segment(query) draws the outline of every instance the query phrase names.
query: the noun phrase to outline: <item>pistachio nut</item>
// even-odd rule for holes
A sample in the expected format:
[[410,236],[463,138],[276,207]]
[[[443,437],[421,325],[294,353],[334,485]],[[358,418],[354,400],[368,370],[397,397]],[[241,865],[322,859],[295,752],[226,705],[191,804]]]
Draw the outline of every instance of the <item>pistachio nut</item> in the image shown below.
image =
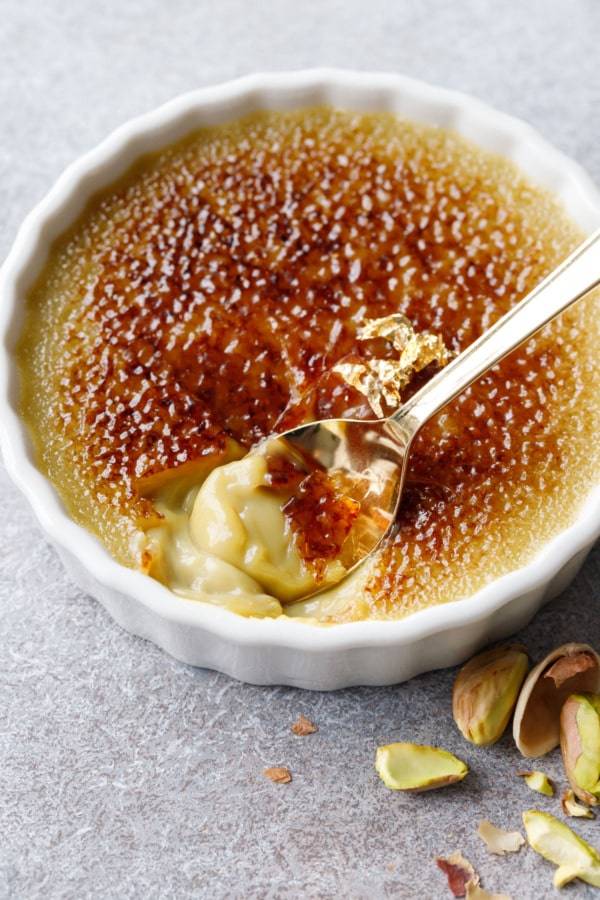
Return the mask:
[[524,648],[517,644],[508,644],[484,651],[474,657],[461,668],[455,680],[452,701],[453,716],[460,730],[466,739],[478,745],[490,745],[500,738],[508,723],[518,698],[520,689],[528,669],[529,660]]
[[569,882],[578,878],[596,887],[600,887],[600,854],[566,825],[547,813],[535,810],[523,813],[523,820],[529,844],[541,855],[558,866],[554,876],[555,887],[562,887]]
[[600,804],[600,695],[591,693],[576,693],[567,698],[561,710],[560,719],[560,745],[566,775],[575,795],[585,804],[592,806]]
[[533,669],[524,681],[514,713],[513,732],[515,743],[524,757],[542,756],[558,745],[560,740],[560,712],[563,704],[569,695],[576,692],[598,692],[600,688],[600,658],[593,648],[586,644],[568,643],[554,650]]
[[415,793],[442,787],[462,780],[468,772],[467,766],[450,753],[442,749],[405,742],[399,742],[379,747],[376,754],[376,770],[388,788]]

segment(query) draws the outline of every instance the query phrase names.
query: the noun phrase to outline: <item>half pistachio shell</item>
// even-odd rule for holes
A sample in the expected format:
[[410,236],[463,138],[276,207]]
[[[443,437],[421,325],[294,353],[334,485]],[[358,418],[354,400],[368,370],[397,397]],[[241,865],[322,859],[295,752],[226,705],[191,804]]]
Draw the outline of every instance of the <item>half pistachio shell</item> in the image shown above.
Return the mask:
[[568,643],[554,650],[532,670],[524,681],[514,713],[513,732],[516,745],[524,757],[536,757],[544,755],[558,745],[560,740],[560,711],[566,699],[574,692],[590,692],[597,693],[600,689],[600,658],[593,648],[586,644]]
[[376,754],[376,770],[388,788],[413,793],[431,790],[455,783],[463,779],[468,771],[467,766],[449,752],[439,748],[418,745],[407,742],[399,742],[379,747]]
[[562,887],[569,882],[578,878],[596,887],[600,887],[600,856],[597,851],[567,826],[551,815],[537,810],[531,810],[522,814],[529,845],[541,855],[558,866],[554,876],[555,887]]
[[562,707],[560,718],[560,745],[566,775],[575,795],[585,804],[592,806],[600,804],[600,695],[591,693],[580,693],[569,696]]
[[529,662],[525,648],[516,644],[508,644],[485,651],[472,658],[459,672],[454,683],[452,703],[453,716],[464,737],[472,743],[484,746],[492,744],[501,737],[514,710],[522,683],[527,673]]

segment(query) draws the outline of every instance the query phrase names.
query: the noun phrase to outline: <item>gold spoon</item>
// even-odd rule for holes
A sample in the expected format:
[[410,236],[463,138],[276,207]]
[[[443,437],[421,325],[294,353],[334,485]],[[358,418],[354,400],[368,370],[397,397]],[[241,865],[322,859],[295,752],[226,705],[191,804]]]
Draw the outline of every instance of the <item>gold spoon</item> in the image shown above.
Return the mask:
[[[304,459],[306,470],[317,469],[330,473],[337,482],[343,480],[345,494],[360,503],[360,513],[351,530],[356,536],[345,544],[344,577],[377,548],[392,526],[398,513],[412,442],[423,425],[466,388],[563,311],[600,283],[600,229],[581,245],[531,292],[466,349],[433,377],[389,418],[371,421],[344,419],[323,420],[304,425],[269,439],[269,446],[278,454]],[[347,544],[352,548],[348,557]]]

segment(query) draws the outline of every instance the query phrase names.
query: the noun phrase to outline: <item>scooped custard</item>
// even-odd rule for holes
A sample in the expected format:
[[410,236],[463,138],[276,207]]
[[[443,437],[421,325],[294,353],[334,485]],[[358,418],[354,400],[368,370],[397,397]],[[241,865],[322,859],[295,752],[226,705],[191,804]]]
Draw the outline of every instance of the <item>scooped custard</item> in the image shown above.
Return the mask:
[[[530,183],[510,162],[479,149],[451,131],[403,121],[391,115],[318,108],[288,113],[260,113],[231,124],[200,130],[176,145],[140,160],[128,174],[93,200],[75,225],[56,244],[27,302],[26,321],[19,349],[21,407],[35,446],[39,466],[55,485],[72,517],[100,539],[119,562],[147,573],[184,597],[221,605],[247,616],[294,616],[328,624],[361,619],[396,619],[428,606],[463,599],[500,576],[527,564],[542,546],[575,519],[591,484],[600,480],[600,381],[598,297],[580,302],[466,391],[424,428],[415,443],[401,513],[383,548],[342,582],[335,553],[318,564],[320,592],[308,599],[289,585],[304,585],[308,547],[337,546],[331,523],[339,528],[357,512],[323,490],[317,500],[328,514],[319,526],[317,504],[295,507],[308,542],[303,552],[288,534],[292,517],[271,486],[287,476],[264,457],[245,455],[271,435],[313,419],[336,417],[370,418],[393,411],[389,394],[375,397],[343,373],[394,362],[393,343],[376,334],[364,340],[365,322],[396,316],[439,339],[451,355],[464,349],[543,278],[583,237],[554,196]],[[438,369],[435,358],[401,386],[402,401]],[[239,506],[240,479],[251,504]],[[234,480],[224,475],[239,460]]]

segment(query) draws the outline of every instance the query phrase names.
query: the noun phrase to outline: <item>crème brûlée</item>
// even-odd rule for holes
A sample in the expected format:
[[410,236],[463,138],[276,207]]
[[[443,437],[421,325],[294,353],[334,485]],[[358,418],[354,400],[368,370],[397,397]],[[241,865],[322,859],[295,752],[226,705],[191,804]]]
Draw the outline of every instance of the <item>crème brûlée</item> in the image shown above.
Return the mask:
[[[504,160],[443,129],[402,121],[392,115],[320,108],[285,113],[264,112],[227,125],[206,128],[136,164],[124,177],[93,199],[77,222],[56,243],[28,301],[19,351],[22,411],[33,440],[39,466],[54,484],[73,519],[99,537],[118,561],[154,577],[182,596],[227,607],[245,616],[293,616],[323,623],[399,618],[426,607],[471,596],[491,581],[528,563],[543,545],[575,519],[591,484],[600,480],[600,374],[598,298],[582,300],[472,386],[425,427],[415,443],[400,515],[383,547],[347,578],[338,582],[340,559],[320,557],[321,592],[302,600],[307,557],[289,537],[290,517],[264,486],[282,476],[262,454],[246,455],[266,438],[307,420],[336,417],[374,418],[373,401],[340,374],[344,366],[393,359],[393,346],[382,337],[359,340],[365,321],[404,316],[416,331],[437,334],[452,354],[464,349],[543,278],[583,238],[559,202]],[[341,527],[355,515],[351,507],[323,492],[318,497],[339,506],[323,521]],[[405,399],[437,369],[434,361],[401,388]],[[322,530],[310,546],[335,545],[336,536]],[[250,507],[238,505],[240,495],[253,498]]]

